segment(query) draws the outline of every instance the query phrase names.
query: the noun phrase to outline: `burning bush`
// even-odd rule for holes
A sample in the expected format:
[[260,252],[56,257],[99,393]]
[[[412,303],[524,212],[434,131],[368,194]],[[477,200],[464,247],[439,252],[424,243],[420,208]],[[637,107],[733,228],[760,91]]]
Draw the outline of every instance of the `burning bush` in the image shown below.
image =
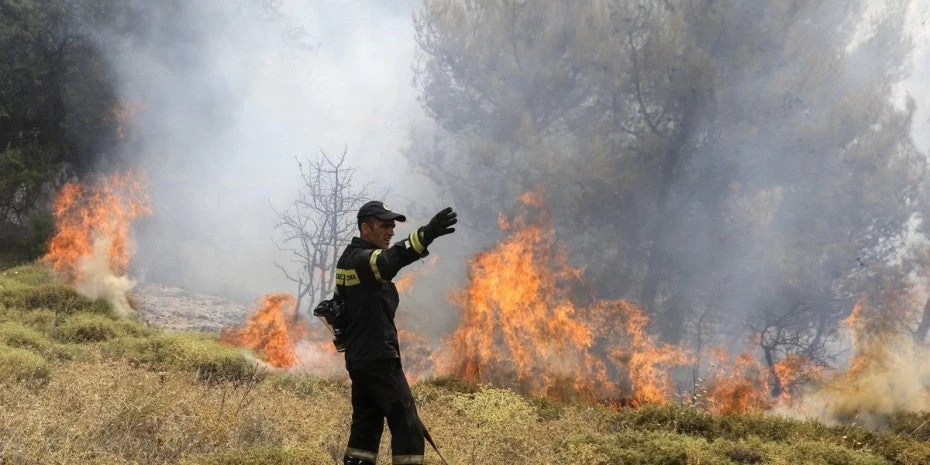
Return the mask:
[[538,395],[560,398],[615,399],[634,404],[664,402],[669,399],[671,385],[667,368],[687,362],[684,352],[675,347],[659,344],[645,332],[648,320],[640,308],[626,301],[599,301],[587,306],[575,305],[571,292],[582,285],[582,271],[568,265],[566,252],[558,246],[540,197],[527,193],[522,200],[541,211],[534,220],[522,215],[511,221],[501,217],[501,226],[512,234],[492,249],[480,254],[471,261],[468,287],[456,295],[455,300],[463,311],[461,324],[433,357],[440,373],[450,373],[473,382],[489,382]]
[[292,367],[297,361],[295,349],[297,342],[308,334],[307,323],[296,318],[295,298],[286,294],[271,294],[266,296],[260,301],[258,306],[249,317],[244,327],[240,328],[227,328],[223,330],[220,340],[224,344],[248,347],[261,355],[271,365],[277,367]]
[[90,184],[69,183],[62,187],[54,201],[55,233],[49,243],[48,252],[42,259],[51,265],[58,276],[82,294],[92,299],[104,298],[113,305],[116,311],[124,314],[131,311],[125,295],[133,283],[125,276],[132,254],[132,246],[129,233],[132,222],[137,218],[151,213],[146,182],[143,178],[132,173],[118,173]]

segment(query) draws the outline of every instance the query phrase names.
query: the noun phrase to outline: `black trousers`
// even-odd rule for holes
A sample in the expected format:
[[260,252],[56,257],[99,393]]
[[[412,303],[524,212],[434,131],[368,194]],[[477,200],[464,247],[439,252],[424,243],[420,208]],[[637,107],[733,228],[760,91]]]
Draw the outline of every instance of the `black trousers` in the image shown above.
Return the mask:
[[391,447],[394,464],[423,464],[424,440],[422,428],[411,391],[403,371],[400,358],[356,361],[347,361],[346,366],[351,380],[352,424],[346,455],[374,461],[378,451],[385,418],[391,433]]

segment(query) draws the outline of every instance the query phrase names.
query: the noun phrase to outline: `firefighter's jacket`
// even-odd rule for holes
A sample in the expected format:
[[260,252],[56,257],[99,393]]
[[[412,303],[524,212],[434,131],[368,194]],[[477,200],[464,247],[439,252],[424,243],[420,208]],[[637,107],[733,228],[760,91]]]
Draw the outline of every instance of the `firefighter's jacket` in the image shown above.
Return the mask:
[[423,244],[421,233],[417,229],[407,238],[386,249],[381,249],[355,236],[339,258],[336,273],[336,289],[345,302],[344,319],[342,323],[346,336],[345,361],[400,358],[398,335],[394,320],[399,301],[399,295],[392,280],[400,269],[427,255],[428,251]]

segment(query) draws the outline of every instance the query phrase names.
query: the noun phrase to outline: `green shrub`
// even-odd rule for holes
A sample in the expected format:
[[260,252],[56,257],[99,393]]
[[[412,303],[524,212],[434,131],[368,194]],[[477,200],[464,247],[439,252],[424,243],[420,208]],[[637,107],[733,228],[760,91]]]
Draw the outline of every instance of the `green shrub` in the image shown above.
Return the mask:
[[27,310],[45,308],[53,311],[60,316],[67,316],[82,312],[112,315],[112,308],[105,301],[92,301],[80,295],[71,288],[56,284],[44,284],[37,286],[13,286],[0,291],[0,300],[6,307],[17,307]]
[[27,326],[46,334],[51,334],[55,327],[58,318],[55,312],[47,309],[33,309],[35,310],[22,311],[16,318],[16,320],[22,322],[23,325]]
[[49,283],[53,280],[50,271],[46,266],[39,264],[25,265],[19,266],[0,272],[0,284],[6,285],[14,282],[28,286],[37,286]]
[[10,321],[0,324],[0,344],[4,344],[10,347],[22,348],[42,354],[48,352],[52,344],[48,339],[46,335],[36,330],[15,322]]
[[530,404],[534,406],[536,410],[536,414],[540,421],[553,421],[561,419],[564,411],[563,403],[545,398],[539,397],[530,399]]
[[877,438],[874,442],[866,445],[876,453],[886,458],[892,463],[900,465],[925,465],[930,463],[930,445],[925,441],[913,439],[903,435],[888,435],[881,438]]
[[33,352],[24,349],[5,346],[0,346],[0,382],[24,382],[28,384],[40,386],[45,384],[48,380],[50,375],[50,367],[47,361],[41,356]]
[[652,432],[627,430],[608,435],[588,434],[570,436],[565,442],[560,455],[566,463],[600,465],[626,464],[649,465],[688,465],[694,463],[713,465],[733,464],[727,457],[712,452],[709,443],[703,439],[664,431]]
[[912,413],[908,412],[896,414],[889,418],[886,424],[887,430],[892,433],[902,434],[923,441],[930,441],[930,412],[924,412]]
[[800,437],[843,436],[831,432],[825,425],[812,421],[804,421],[763,414],[716,415],[694,408],[670,404],[661,406],[651,405],[621,411],[615,418],[615,429],[623,429],[630,428],[656,431],[663,430],[711,439],[716,438],[738,439],[750,436],[758,436],[768,440],[780,441]]
[[688,465],[696,463],[711,465],[720,464],[802,463],[808,465],[878,465],[886,463],[884,459],[866,451],[847,448],[830,442],[805,439],[789,442],[765,441],[755,436],[738,440],[719,439],[711,440],[665,431],[646,431],[625,430],[606,435],[590,434],[570,436],[564,444],[561,455],[568,463],[664,465]]
[[280,374],[270,376],[270,384],[272,388],[278,391],[285,391],[293,393],[302,398],[307,398],[322,391],[330,390],[333,384],[313,375],[302,375]]
[[145,331],[132,322],[121,320],[117,320],[105,315],[86,313],[78,313],[67,318],[60,325],[54,329],[53,334],[56,339],[63,342],[76,343],[83,343],[104,341],[122,336],[142,336]]
[[83,344],[53,344],[48,351],[49,358],[61,361],[80,361],[87,362],[96,360],[95,352],[89,347]]
[[311,448],[304,449],[300,448],[290,448],[279,446],[257,446],[239,450],[237,449],[219,451],[209,454],[188,455],[179,461],[179,465],[332,465],[332,458],[324,456],[322,451]]
[[261,376],[254,363],[247,359],[239,349],[222,346],[209,336],[178,333],[179,334],[159,334],[148,338],[136,337],[126,337],[110,340],[102,345],[101,349],[105,357],[124,360],[134,365],[142,366],[155,370],[163,370],[174,369],[195,372],[199,380],[210,383],[217,382],[243,382],[252,381]]

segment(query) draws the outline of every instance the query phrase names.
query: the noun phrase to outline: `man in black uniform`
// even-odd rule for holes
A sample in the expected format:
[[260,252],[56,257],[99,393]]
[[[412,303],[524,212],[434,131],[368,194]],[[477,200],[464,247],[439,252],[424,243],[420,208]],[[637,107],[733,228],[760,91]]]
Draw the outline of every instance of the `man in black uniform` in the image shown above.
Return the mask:
[[405,222],[405,216],[391,211],[381,201],[372,201],[363,205],[357,214],[360,237],[354,237],[337,262],[336,287],[345,304],[343,324],[346,345],[345,356],[352,387],[351,397],[353,409],[351,431],[343,461],[344,465],[375,465],[385,417],[391,433],[392,464],[423,464],[424,435],[411,392],[401,365],[398,337],[394,319],[399,301],[398,291],[391,281],[400,269],[427,255],[427,248],[435,238],[454,232],[453,225],[457,222],[456,213],[449,207],[436,214],[428,224],[415,230],[405,239],[389,247],[396,221]]

